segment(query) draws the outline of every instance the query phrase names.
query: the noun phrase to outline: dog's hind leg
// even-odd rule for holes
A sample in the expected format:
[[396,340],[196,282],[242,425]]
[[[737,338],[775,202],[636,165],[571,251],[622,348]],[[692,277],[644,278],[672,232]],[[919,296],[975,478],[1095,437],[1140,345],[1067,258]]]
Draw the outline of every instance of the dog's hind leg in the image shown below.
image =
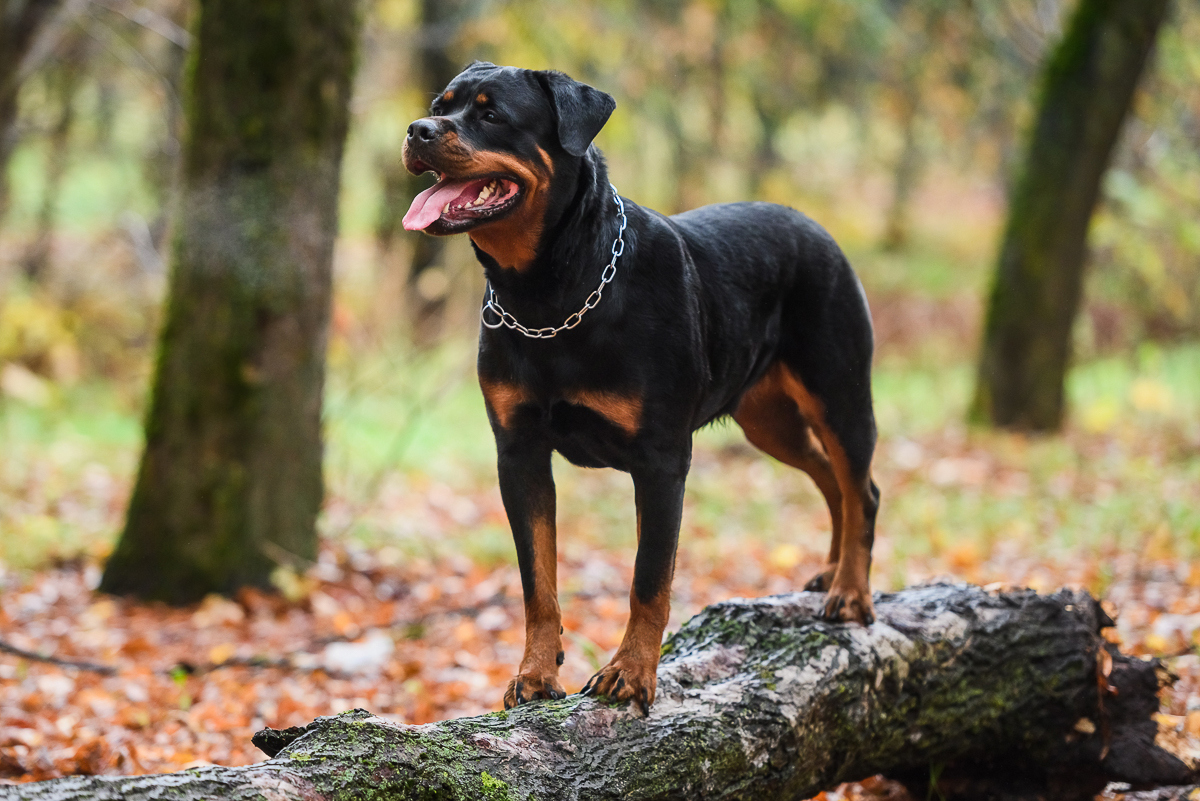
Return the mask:
[[[741,405],[733,417],[756,432],[748,437],[764,439],[762,424],[754,426],[756,408],[777,409],[782,405],[777,396],[784,395],[794,403],[799,415],[821,442],[824,458],[812,444],[800,441],[801,432],[807,440],[809,431],[793,428],[785,441],[791,445],[790,456],[817,480],[836,521],[831,552],[832,575],[826,584],[825,573],[809,584],[823,584],[829,593],[823,615],[831,619],[873,623],[874,614],[869,585],[869,573],[879,492],[870,475],[870,464],[875,442],[875,428],[868,383],[866,392],[859,383],[825,373],[831,380],[821,387],[820,395],[809,388],[797,369],[778,360],[755,386],[745,394],[751,401],[744,413]],[[775,444],[779,442],[781,429],[776,429]],[[831,474],[838,494],[828,483]],[[759,411],[757,417],[770,418]]]
[[876,430],[870,395],[868,353],[866,362],[853,371],[843,368],[833,371],[826,363],[819,367],[778,363],[776,376],[785,390],[795,401],[821,441],[841,493],[841,520],[839,557],[829,585],[824,617],[834,620],[853,620],[866,624],[873,622],[874,613],[869,584],[869,575],[876,517],[880,496],[878,488],[871,478],[870,469],[876,438]]
[[805,472],[811,477],[824,497],[830,513],[832,532],[827,567],[804,585],[806,590],[827,591],[831,583],[840,557],[842,520],[842,495],[830,461],[797,404],[778,381],[776,371],[772,370],[744,394],[733,416],[750,442],[764,452],[782,462]]

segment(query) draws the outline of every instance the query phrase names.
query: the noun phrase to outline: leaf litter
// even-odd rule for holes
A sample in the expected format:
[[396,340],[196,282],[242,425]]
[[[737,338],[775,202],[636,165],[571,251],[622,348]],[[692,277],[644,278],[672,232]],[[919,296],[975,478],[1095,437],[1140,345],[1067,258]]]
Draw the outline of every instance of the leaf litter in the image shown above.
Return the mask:
[[[204,764],[247,765],[266,758],[249,741],[255,730],[303,725],[313,718],[360,706],[397,722],[421,723],[494,711],[522,651],[523,618],[519,575],[510,555],[465,547],[488,531],[510,550],[494,478],[468,476],[456,485],[393,475],[365,506],[333,492],[325,518],[409,521],[392,545],[385,537],[366,546],[352,535],[326,537],[318,562],[302,575],[277,574],[278,593],[247,589],[231,599],[214,596],[182,609],[99,595],[100,561],[93,552],[36,572],[7,570],[0,580],[0,683],[0,782],[27,782],[70,775],[167,772]],[[1169,518],[1082,541],[1053,541],[1065,527],[1112,526],[1107,517],[1073,518],[1152,482],[1178,503],[1199,505],[1198,488],[1178,479],[1195,468],[1186,448],[1170,441],[1196,433],[1164,432],[1156,442],[1144,436],[1071,432],[1066,457],[1054,445],[946,429],[918,437],[882,441],[876,472],[895,511],[881,518],[874,579],[877,590],[930,580],[963,580],[1047,591],[1066,584],[1099,593],[1118,624],[1105,635],[1131,654],[1163,656],[1178,679],[1161,693],[1160,742],[1187,759],[1200,753],[1200,567],[1191,560],[1194,522]],[[671,630],[710,602],[793,590],[822,567],[829,523],[823,503],[801,478],[733,441],[718,439],[697,446],[673,593]],[[561,478],[559,577],[566,634],[563,685],[574,691],[613,653],[624,631],[635,544],[631,532],[612,534],[631,522],[621,478],[609,472],[579,471]],[[120,488],[74,499],[71,513],[89,515],[90,525],[117,530],[123,507]],[[878,777],[820,794],[822,800],[903,798],[899,786]],[[1006,497],[1018,505],[994,525],[985,519]],[[1164,477],[1154,471],[1173,458],[1184,465]],[[971,531],[955,537],[955,521],[976,520]],[[1119,449],[1120,467],[1105,467]]]

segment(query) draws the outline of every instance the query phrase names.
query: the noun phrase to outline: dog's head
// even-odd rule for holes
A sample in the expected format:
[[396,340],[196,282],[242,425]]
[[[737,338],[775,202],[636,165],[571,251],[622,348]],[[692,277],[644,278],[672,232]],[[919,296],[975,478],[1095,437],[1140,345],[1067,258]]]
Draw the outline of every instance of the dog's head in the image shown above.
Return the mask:
[[536,240],[543,226],[553,178],[569,160],[580,161],[616,106],[614,99],[607,94],[554,71],[535,71],[476,62],[459,74],[433,102],[428,116],[410,124],[403,153],[405,167],[414,174],[433,171],[438,183],[418,195],[404,218],[404,228],[439,235],[471,232],[476,243],[502,235]]

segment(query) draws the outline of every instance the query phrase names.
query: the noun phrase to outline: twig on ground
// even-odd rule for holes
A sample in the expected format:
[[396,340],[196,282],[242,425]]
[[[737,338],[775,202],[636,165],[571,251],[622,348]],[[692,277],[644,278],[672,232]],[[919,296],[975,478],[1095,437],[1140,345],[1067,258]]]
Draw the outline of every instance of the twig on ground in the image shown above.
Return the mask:
[[27,660],[67,667],[75,668],[104,675],[116,675],[117,669],[113,666],[78,660],[68,660],[19,648],[3,640],[0,640],[0,652],[8,653]]

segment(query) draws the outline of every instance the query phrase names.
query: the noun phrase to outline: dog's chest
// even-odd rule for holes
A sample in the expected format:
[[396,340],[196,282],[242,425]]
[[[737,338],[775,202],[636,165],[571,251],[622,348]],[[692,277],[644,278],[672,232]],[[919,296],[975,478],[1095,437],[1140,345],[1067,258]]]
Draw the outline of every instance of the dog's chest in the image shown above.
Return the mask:
[[[481,369],[481,385],[496,422],[513,436],[532,436],[546,440],[567,459],[580,466],[628,468],[634,448],[645,423],[645,396],[630,376],[607,370],[596,359],[590,363],[596,370],[586,370],[587,364],[575,362],[569,366],[558,360],[553,366],[542,363],[538,369],[512,370],[507,381],[490,378],[486,369]],[[525,368],[535,366],[527,362]]]
[[642,424],[642,399],[633,393],[625,393],[589,388],[571,388],[535,400],[537,417],[554,448],[570,461],[581,466],[627,468],[631,451]]

